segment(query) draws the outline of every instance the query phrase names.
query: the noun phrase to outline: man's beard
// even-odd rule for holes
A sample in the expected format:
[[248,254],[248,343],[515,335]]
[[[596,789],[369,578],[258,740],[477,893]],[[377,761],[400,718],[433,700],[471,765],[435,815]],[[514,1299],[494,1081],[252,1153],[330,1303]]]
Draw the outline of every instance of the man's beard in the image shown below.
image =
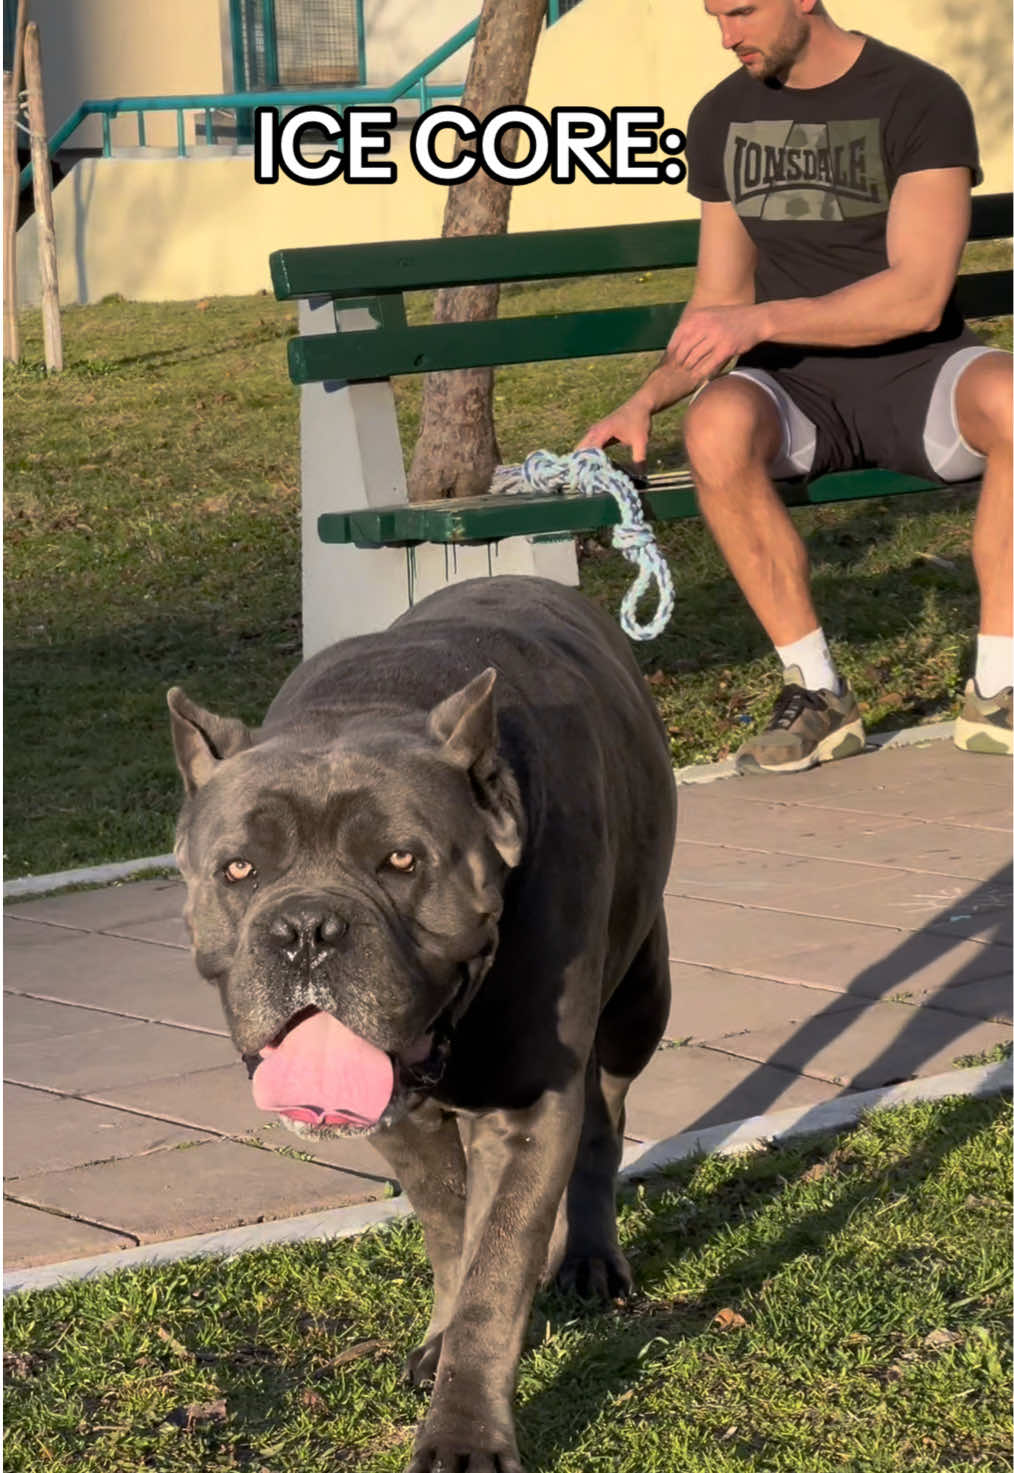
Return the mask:
[[777,80],[783,81],[788,73],[805,49],[809,38],[807,28],[802,22],[789,18],[784,29],[774,41],[770,49],[762,54],[762,66],[757,77],[763,81]]

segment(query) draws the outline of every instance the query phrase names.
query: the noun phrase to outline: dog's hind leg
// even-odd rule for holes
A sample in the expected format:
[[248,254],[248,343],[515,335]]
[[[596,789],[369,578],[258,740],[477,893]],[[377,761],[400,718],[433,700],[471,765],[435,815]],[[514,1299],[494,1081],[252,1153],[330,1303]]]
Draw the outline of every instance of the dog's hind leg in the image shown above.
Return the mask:
[[439,1360],[443,1331],[452,1314],[459,1284],[466,1198],[466,1171],[464,1154],[456,1119],[430,1102],[396,1126],[377,1132],[372,1141],[393,1168],[420,1221],[434,1277],[434,1299],[430,1322],[422,1343],[409,1354],[405,1366],[406,1377],[418,1386],[434,1381]]
[[663,1033],[668,1016],[670,997],[667,932],[661,909],[651,931],[602,1013],[586,1076],[584,1123],[574,1170],[559,1208],[547,1262],[546,1280],[554,1279],[565,1292],[606,1299],[624,1296],[633,1287],[630,1268],[617,1243],[615,1201],[616,1176],[622,1155],[625,1118],[625,1098],[631,1082],[649,1062]]

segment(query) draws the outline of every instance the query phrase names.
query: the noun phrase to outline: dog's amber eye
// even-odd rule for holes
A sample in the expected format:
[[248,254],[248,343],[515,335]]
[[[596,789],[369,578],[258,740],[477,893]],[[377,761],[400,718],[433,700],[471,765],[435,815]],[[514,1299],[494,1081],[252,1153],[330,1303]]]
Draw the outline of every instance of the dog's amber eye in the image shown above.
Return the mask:
[[239,857],[229,862],[224,869],[225,878],[231,883],[236,883],[251,878],[255,873],[254,866],[249,862]]
[[400,873],[411,873],[416,867],[416,856],[409,851],[393,851],[388,857],[386,863],[390,868]]

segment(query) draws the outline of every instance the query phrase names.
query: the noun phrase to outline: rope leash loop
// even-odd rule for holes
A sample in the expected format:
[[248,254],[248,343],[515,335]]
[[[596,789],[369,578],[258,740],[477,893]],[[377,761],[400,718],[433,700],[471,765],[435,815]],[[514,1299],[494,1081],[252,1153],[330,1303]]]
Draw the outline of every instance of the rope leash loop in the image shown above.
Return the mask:
[[[669,623],[676,600],[670,571],[657,545],[654,533],[645,521],[640,499],[629,478],[600,450],[592,448],[557,457],[544,449],[530,453],[520,470],[520,485],[513,468],[503,468],[501,483],[491,488],[502,494],[525,490],[537,493],[610,494],[620,507],[621,522],[612,529],[612,546],[637,568],[637,577],[621,601],[620,624],[629,638],[642,642],[657,638]],[[657,605],[654,617],[642,625],[637,619],[637,605],[654,583],[657,589]]]

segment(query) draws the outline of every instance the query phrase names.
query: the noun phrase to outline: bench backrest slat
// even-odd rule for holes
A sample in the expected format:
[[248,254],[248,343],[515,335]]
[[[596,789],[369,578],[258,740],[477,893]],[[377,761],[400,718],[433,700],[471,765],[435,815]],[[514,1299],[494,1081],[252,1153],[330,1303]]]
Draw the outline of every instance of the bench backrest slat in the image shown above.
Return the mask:
[[[395,375],[662,350],[678,321],[684,303],[670,303],[547,315],[503,318],[482,322],[454,323],[290,338],[287,353],[293,383],[370,381]],[[959,278],[956,297],[963,313],[970,318],[1003,314],[1011,310],[1010,272],[999,269]]]
[[[694,266],[698,257],[699,229],[698,221],[665,222],[516,233],[504,236],[473,236],[279,250],[269,258],[275,294],[280,301],[319,295],[341,298],[459,285],[548,279]],[[1013,233],[1011,194],[973,196],[970,240],[1003,238]]]
[[491,321],[429,325],[399,330],[312,335],[288,340],[289,371],[293,383],[332,381],[360,382],[438,370],[547,361],[663,349],[676,324],[683,304],[671,304],[605,309],[553,315],[496,319]]
[[345,246],[300,248],[273,252],[270,263],[275,294],[280,300],[326,294],[335,297],[370,295],[375,292],[431,289],[449,286],[559,278],[695,265],[700,231],[696,221],[652,223],[620,227],[596,227],[490,236],[453,237]]
[[960,276],[956,283],[956,300],[964,316],[971,318],[1005,315],[1012,311],[1011,269],[997,269]]

